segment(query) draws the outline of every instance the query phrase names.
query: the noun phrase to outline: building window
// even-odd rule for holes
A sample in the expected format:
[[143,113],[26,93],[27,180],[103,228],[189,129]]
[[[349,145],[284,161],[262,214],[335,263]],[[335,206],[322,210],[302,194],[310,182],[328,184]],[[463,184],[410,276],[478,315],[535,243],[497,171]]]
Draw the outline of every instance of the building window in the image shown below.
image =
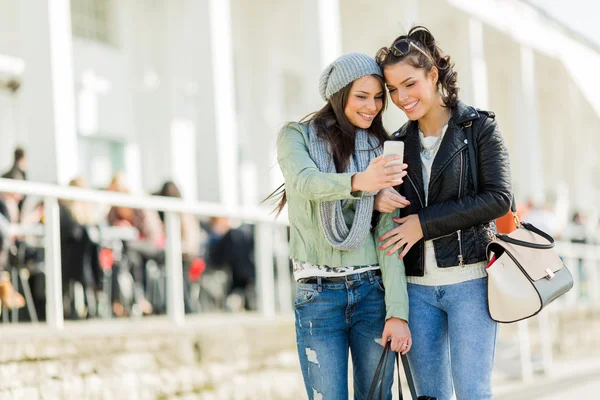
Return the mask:
[[107,44],[115,44],[114,36],[113,9],[112,11],[113,0],[71,0],[72,31],[75,36]]
[[126,146],[124,142],[117,140],[84,136],[78,136],[80,168],[81,175],[87,179],[91,187],[100,188],[106,187],[110,181],[112,176],[117,172],[126,170],[125,149]]

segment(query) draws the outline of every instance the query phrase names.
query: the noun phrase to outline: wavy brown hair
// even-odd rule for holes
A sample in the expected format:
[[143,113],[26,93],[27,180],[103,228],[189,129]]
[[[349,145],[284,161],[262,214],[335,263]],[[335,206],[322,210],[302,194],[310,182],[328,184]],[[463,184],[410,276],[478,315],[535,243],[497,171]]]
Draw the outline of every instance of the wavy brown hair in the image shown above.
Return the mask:
[[[356,132],[358,128],[351,123],[344,113],[354,80],[329,98],[325,106],[318,111],[310,114],[303,118],[300,123],[314,123],[317,134],[327,142],[338,174],[347,170],[350,157],[354,152]],[[379,148],[389,136],[383,125],[382,115],[387,105],[387,96],[383,78],[378,75],[370,75],[380,82],[383,91],[381,111],[377,114],[367,132],[378,141]],[[271,201],[276,202],[275,212],[277,216],[281,213],[287,202],[287,198],[284,183],[262,201]]]
[[444,105],[449,108],[454,108],[458,101],[458,96],[459,88],[457,80],[457,73],[454,69],[454,64],[448,54],[447,56],[437,44],[435,39],[431,32],[424,26],[416,26],[411,28],[407,35],[402,35],[396,38],[393,43],[403,39],[410,39],[422,52],[415,48],[409,46],[409,50],[406,54],[399,56],[389,53],[382,63],[378,63],[383,70],[387,66],[395,65],[401,62],[405,62],[414,67],[420,69],[424,69],[428,74],[434,66],[438,69],[438,79],[437,86],[442,98]]

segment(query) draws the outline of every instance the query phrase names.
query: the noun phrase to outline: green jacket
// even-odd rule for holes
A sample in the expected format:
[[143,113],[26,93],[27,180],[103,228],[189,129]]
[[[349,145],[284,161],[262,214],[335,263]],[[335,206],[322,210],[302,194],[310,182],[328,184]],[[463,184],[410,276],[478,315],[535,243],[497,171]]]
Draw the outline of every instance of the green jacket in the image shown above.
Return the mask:
[[379,263],[385,288],[386,318],[396,317],[408,321],[408,299],[404,263],[399,259],[397,253],[387,257],[384,251],[379,250],[377,238],[396,226],[392,218],[399,215],[398,209],[394,214],[382,214],[377,227],[369,236],[361,248],[349,251],[337,250],[330,245],[320,227],[318,208],[318,201],[348,200],[343,208],[343,212],[346,223],[351,224],[355,213],[355,199],[361,198],[362,192],[351,192],[351,173],[328,173],[320,172],[310,156],[308,149],[308,124],[291,123],[284,126],[280,132],[277,141],[277,159],[285,179],[285,187],[288,204],[288,216],[290,224],[290,258],[298,261],[333,267],[369,265]]

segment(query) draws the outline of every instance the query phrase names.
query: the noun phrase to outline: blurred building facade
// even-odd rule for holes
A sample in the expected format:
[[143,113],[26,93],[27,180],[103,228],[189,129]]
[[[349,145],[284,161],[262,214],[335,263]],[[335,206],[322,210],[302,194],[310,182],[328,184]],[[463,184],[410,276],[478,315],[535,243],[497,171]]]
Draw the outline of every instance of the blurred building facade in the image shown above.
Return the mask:
[[[241,0],[0,0],[0,168],[8,169],[16,144],[27,148],[30,179],[65,184],[79,173],[87,177],[93,187],[106,186],[114,172],[124,169],[133,188],[151,192],[167,179],[176,180],[186,198],[235,204],[255,205],[283,181],[275,164],[275,138],[283,122],[298,119],[322,106],[316,87],[321,68],[343,52],[358,51],[373,54],[415,24],[427,25],[456,63],[464,102],[495,111],[511,154],[515,190],[519,200],[555,195],[575,208],[598,208],[600,204],[600,132],[600,50],[521,0],[502,0]],[[391,104],[384,118],[390,132],[406,121],[404,115]]]

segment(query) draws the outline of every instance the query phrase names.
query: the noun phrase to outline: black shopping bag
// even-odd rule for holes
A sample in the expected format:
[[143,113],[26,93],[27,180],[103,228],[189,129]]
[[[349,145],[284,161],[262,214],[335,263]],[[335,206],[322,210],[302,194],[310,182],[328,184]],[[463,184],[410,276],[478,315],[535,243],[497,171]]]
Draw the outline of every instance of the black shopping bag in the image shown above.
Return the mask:
[[[388,358],[392,352],[390,348],[390,342],[387,342],[381,357],[366,400],[383,400],[384,396],[383,389],[384,391],[384,380]],[[399,358],[402,357],[402,362],[407,379],[407,383],[413,400],[437,400],[437,398],[428,396],[421,396],[417,397],[411,371],[406,356],[396,353],[393,355],[396,359],[398,377],[398,383],[399,399],[403,400],[402,388],[400,374]]]

